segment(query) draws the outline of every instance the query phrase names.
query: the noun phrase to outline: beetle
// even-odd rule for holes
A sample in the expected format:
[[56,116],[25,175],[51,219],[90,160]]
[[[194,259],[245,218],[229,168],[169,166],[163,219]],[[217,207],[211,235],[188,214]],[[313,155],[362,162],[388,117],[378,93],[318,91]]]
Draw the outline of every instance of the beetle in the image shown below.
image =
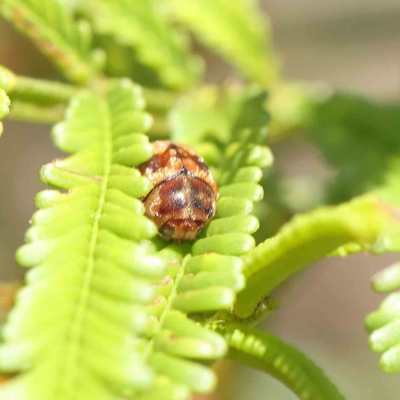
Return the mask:
[[145,206],[145,214],[156,223],[159,229],[159,234],[166,239],[171,239],[176,241],[187,240],[194,240],[199,233],[214,217],[216,210],[216,201],[218,197],[218,189],[216,183],[203,159],[196,154],[194,150],[182,144],[176,144],[170,141],[153,141],[154,154],[151,159],[139,167],[140,172],[153,183],[153,188],[142,200]]

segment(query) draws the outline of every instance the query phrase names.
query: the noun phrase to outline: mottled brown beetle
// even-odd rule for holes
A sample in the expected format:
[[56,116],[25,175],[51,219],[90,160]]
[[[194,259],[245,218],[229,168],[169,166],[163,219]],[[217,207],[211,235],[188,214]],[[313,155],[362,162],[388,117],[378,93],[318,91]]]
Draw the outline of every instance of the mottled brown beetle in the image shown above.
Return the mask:
[[217,186],[208,168],[201,158],[191,149],[181,144],[175,144],[169,141],[157,141],[153,143],[155,154],[150,160],[139,167],[140,172],[152,181],[154,187],[147,196],[143,198],[147,216],[157,224],[161,236],[167,239],[182,240],[193,240],[207,223],[214,217],[216,209],[216,200],[218,196]]

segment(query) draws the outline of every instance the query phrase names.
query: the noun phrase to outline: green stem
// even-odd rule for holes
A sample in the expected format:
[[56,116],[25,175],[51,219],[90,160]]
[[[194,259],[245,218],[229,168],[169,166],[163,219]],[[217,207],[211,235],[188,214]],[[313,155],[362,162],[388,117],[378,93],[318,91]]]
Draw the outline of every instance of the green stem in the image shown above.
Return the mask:
[[[29,103],[34,103],[42,105],[67,104],[73,96],[77,94],[81,88],[68,84],[16,75],[11,71],[0,65],[0,88],[4,87],[5,90],[12,100],[19,100]],[[164,116],[177,100],[179,95],[173,92],[161,89],[143,88],[143,92],[149,111],[154,114],[160,114],[160,122],[154,130],[157,135],[160,131],[160,136],[166,135],[167,127],[166,121]],[[101,83],[107,85],[110,81],[102,80]]]
[[252,315],[258,303],[271,293],[271,291],[291,276],[342,246],[349,243],[356,243],[362,246],[371,246],[387,226],[393,222],[390,210],[381,203],[373,196],[365,196],[339,206],[331,207],[324,207],[303,215],[299,215],[283,227],[277,235],[258,245],[249,255],[244,258],[245,266],[243,271],[246,277],[246,288],[238,294],[235,310],[235,314],[241,318],[246,318]]
[[20,76],[15,76],[15,79],[11,88],[7,90],[13,100],[15,99],[43,104],[53,104],[68,103],[73,96],[78,93],[79,88],[74,86],[57,82],[43,80]]
[[10,113],[8,117],[10,119],[28,121],[49,124],[57,123],[63,119],[65,112],[65,107],[62,105],[58,105],[50,107],[41,106],[35,104],[22,102],[17,100],[13,100],[11,104]]
[[344,400],[345,398],[317,365],[296,348],[269,333],[261,331],[251,327],[238,324],[229,324],[215,323],[208,325],[208,327],[223,335],[227,341],[229,346],[229,352],[228,357],[233,360],[267,373],[273,376],[285,385],[302,400]]
[[48,105],[66,103],[79,91],[79,87],[58,82],[38,79],[17,75],[8,69],[1,65],[0,66],[0,88],[3,88],[12,99],[20,100],[27,102]]

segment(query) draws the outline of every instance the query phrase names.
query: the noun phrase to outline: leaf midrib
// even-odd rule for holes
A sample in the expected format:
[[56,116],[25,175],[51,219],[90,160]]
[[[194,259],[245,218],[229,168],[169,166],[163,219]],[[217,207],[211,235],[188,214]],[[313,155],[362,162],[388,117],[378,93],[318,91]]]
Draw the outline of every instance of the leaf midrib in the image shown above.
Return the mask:
[[90,243],[87,268],[83,280],[76,308],[76,312],[72,318],[71,328],[67,334],[66,345],[66,358],[64,364],[64,373],[60,374],[61,383],[56,387],[56,395],[58,395],[57,388],[61,389],[60,393],[68,393],[69,388],[74,388],[75,393],[77,387],[74,383],[70,384],[69,377],[73,376],[73,381],[78,378],[79,363],[81,348],[81,340],[85,317],[87,311],[91,288],[91,282],[93,277],[95,265],[95,252],[98,239],[100,217],[101,217],[105,200],[112,163],[112,142],[111,121],[108,107],[106,101],[102,99],[99,102],[99,112],[103,120],[104,138],[104,171],[99,200],[99,204],[96,212],[94,216],[94,221]]

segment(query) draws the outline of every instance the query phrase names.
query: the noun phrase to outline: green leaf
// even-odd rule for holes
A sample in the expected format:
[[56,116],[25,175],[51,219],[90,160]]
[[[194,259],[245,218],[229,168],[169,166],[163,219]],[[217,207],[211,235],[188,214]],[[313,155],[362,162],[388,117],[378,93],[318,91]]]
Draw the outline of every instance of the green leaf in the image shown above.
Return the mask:
[[184,0],[169,0],[168,4],[174,17],[193,31],[197,38],[214,49],[241,70],[245,76],[266,87],[275,83],[279,75],[279,64],[272,44],[271,31],[268,20],[261,12],[253,0],[205,0],[188,2]]
[[[152,118],[143,111],[144,103],[140,88],[125,80],[108,88],[105,94],[83,91],[72,99],[65,120],[54,127],[52,135],[58,149],[74,154],[64,159],[57,159],[42,168],[41,179],[45,183],[62,191],[48,190],[37,195],[38,211],[32,216],[32,225],[26,235],[27,243],[18,250],[17,259],[24,267],[34,267],[27,275],[27,286],[20,291],[17,303],[3,332],[4,342],[0,349],[0,370],[20,373],[18,378],[1,388],[0,397],[5,400],[19,397],[33,399],[71,398],[107,398],[129,394],[142,399],[159,398],[163,390],[168,390],[168,399],[186,399],[192,392],[207,393],[215,386],[215,377],[208,368],[198,364],[195,360],[213,360],[223,357],[226,352],[225,340],[186,317],[187,313],[195,314],[196,319],[213,316],[223,310],[228,317],[244,284],[241,256],[255,246],[251,235],[259,226],[257,219],[251,215],[253,203],[262,199],[262,189],[258,184],[262,176],[261,170],[272,163],[271,153],[263,144],[266,135],[265,126],[268,119],[264,110],[265,94],[255,90],[242,93],[222,107],[229,121],[226,141],[230,146],[215,147],[219,155],[214,166],[219,170],[220,207],[216,217],[192,246],[170,244],[156,237],[157,227],[144,216],[144,207],[140,199],[152,189],[151,183],[138,172],[137,167],[151,157],[153,149],[144,133],[150,126]],[[45,82],[39,92],[51,95]]]
[[246,327],[238,324],[217,323],[206,325],[210,328],[221,334],[227,341],[229,346],[229,352],[228,357],[233,360],[267,373],[275,377],[288,387],[299,399],[310,400],[344,400],[345,398],[338,390],[336,386],[331,382],[321,369],[295,347],[268,333],[250,327]]
[[374,103],[356,96],[346,95],[336,95],[316,107],[315,115],[316,119],[309,133],[311,139],[322,151],[327,161],[337,169],[337,174],[333,181],[328,183],[329,201],[334,202],[342,202],[371,190],[378,191],[382,199],[394,205],[399,205],[399,187],[398,183],[400,175],[400,137],[398,133],[400,129],[400,107],[396,105]]
[[197,79],[201,69],[201,64],[199,59],[190,54],[188,40],[186,36],[171,26],[159,10],[157,5],[151,0],[132,1],[124,0],[97,0],[88,2],[86,11],[91,15],[97,32],[111,36],[121,44],[131,47],[136,51],[138,59],[145,65],[155,70],[164,84],[170,88],[183,89],[193,84]]
[[[211,137],[216,137],[221,141],[227,142],[229,140],[230,130],[229,122],[219,103],[219,93],[215,87],[204,86],[190,92],[179,101],[171,110],[169,114],[169,124],[171,127],[171,139],[174,141],[187,144],[192,147],[198,148],[198,146],[204,145],[204,141]],[[206,148],[207,152],[211,152],[211,157],[215,159],[219,159],[219,152],[213,148]],[[207,158],[203,152],[203,157],[210,162],[210,157]]]
[[323,82],[282,81],[281,81],[271,89],[268,104],[268,109],[272,117],[272,120],[269,129],[271,134],[270,141],[284,140],[288,135],[310,127],[318,115],[318,108],[320,104],[326,102],[328,98],[332,95],[332,90],[328,84]]
[[[194,257],[188,244],[171,244],[157,237],[157,226],[144,215],[144,206],[140,199],[152,188],[151,183],[138,172],[137,167],[151,157],[153,149],[144,133],[149,127],[152,119],[142,110],[145,103],[139,87],[124,80],[111,86],[105,94],[83,91],[73,98],[67,111],[65,120],[54,127],[52,134],[54,142],[60,150],[73,154],[69,157],[55,160],[42,168],[40,176],[44,183],[61,190],[46,190],[38,194],[36,201],[38,209],[31,219],[32,223],[26,234],[26,243],[17,251],[17,259],[22,266],[33,267],[26,276],[27,285],[18,293],[16,304],[3,331],[4,341],[0,347],[0,370],[9,373],[18,373],[18,377],[0,388],[0,397],[5,400],[16,398],[50,400],[56,397],[60,399],[116,398],[128,395],[143,399],[188,399],[192,392],[207,393],[214,388],[216,380],[213,372],[196,360],[213,360],[223,357],[227,350],[224,339],[188,318],[185,313],[194,313],[198,319],[233,308],[237,293],[244,285],[241,259],[235,250],[237,244],[245,251],[255,244],[250,234],[259,223],[250,215],[251,207],[244,212],[233,207],[228,218],[221,213],[193,246]],[[261,174],[258,169],[264,165],[265,149],[257,144],[264,131],[251,134],[244,128],[223,159],[221,168],[226,187],[250,174],[254,178],[243,194],[246,204],[252,204]],[[227,207],[232,204],[228,197],[221,195]],[[232,176],[223,172],[231,170],[232,164],[235,172]]]
[[[264,144],[267,135],[265,129],[270,119],[266,109],[266,103],[267,97],[266,92],[258,87],[239,88],[227,85],[226,87],[220,88],[209,86],[203,86],[190,92],[184,97],[180,99],[170,113],[169,118],[172,140],[184,143],[196,148],[210,165],[217,165],[221,158],[221,152],[233,142],[237,140],[240,133],[244,130],[254,130],[256,137],[255,142]],[[264,154],[264,163],[263,168],[271,165],[273,160],[271,154]],[[230,152],[237,150],[238,145],[231,147]]]
[[[242,288],[241,278],[236,271],[241,271],[241,256],[249,253],[255,247],[255,241],[251,234],[255,232],[259,226],[258,220],[251,214],[253,210],[253,204],[260,201],[263,196],[263,190],[259,183],[262,176],[261,168],[269,167],[273,160],[272,156],[268,148],[263,145],[266,135],[265,125],[268,119],[263,107],[265,99],[265,94],[258,91],[248,91],[239,101],[225,105],[224,111],[229,117],[225,116],[231,137],[226,145],[221,145],[220,156],[216,158],[214,166],[218,176],[219,195],[216,215],[212,222],[202,232],[201,237],[192,246],[193,259],[189,260],[187,267],[189,271],[199,273],[193,279],[197,285],[204,287],[199,294],[185,288],[190,283],[185,279],[180,287],[186,290],[182,301],[178,306],[189,312],[199,312],[194,301],[205,306],[212,300],[218,304],[218,310],[226,310],[230,313],[236,298],[235,293]],[[253,105],[252,114],[245,116],[249,108],[249,104]],[[186,299],[193,299],[193,307],[186,304]],[[214,288],[204,288],[205,282],[210,282]],[[227,275],[228,271],[235,274]]]
[[104,56],[101,50],[92,50],[91,28],[86,21],[75,22],[70,11],[62,2],[55,0],[44,0],[40,2],[32,0],[3,0],[0,4],[0,12],[14,24],[16,28],[29,37],[40,50],[52,60],[68,79],[80,84],[86,83],[98,73],[104,61]]
[[256,308],[258,303],[268,296],[272,290],[289,277],[303,268],[326,256],[339,247],[349,243],[356,243],[363,246],[372,246],[385,228],[393,223],[392,215],[374,196],[365,196],[336,207],[325,207],[302,215],[298,215],[281,229],[277,235],[260,244],[248,255],[244,257],[245,266],[244,271],[247,283],[245,289],[239,293],[235,307],[235,313],[238,317],[245,318],[250,316]]
[[[125,135],[132,131],[143,131],[147,124],[139,89],[125,83],[110,91],[105,99],[84,91],[74,99],[69,109],[67,120],[57,126],[53,133],[54,139],[63,149],[78,152],[71,157],[54,161],[42,170],[42,180],[53,186],[72,189],[67,194],[48,190],[40,194],[39,209],[34,215],[27,243],[18,250],[17,259],[23,266],[36,266],[28,276],[28,285],[19,293],[17,303],[3,331],[5,342],[0,348],[0,368],[6,371],[31,370],[6,386],[0,396],[5,399],[24,392],[27,399],[40,397],[44,399],[61,398],[90,398],[96,393],[99,397],[129,388],[143,391],[151,385],[154,373],[146,364],[146,357],[137,350],[144,339],[141,335],[149,328],[151,321],[144,305],[153,300],[156,295],[151,288],[152,281],[162,278],[166,270],[166,263],[150,248],[141,250],[139,245],[118,235],[129,222],[142,218],[143,208],[128,209],[120,203],[134,201],[124,193],[128,188],[123,185],[119,186],[117,197],[109,197],[116,189],[111,188],[111,181],[119,176],[113,164],[113,142],[117,139],[116,134]],[[158,230],[147,220],[138,224],[136,240],[154,236]],[[143,292],[140,297],[124,299],[121,282]],[[111,210],[115,216],[124,215],[126,222],[117,227],[108,223],[107,218]],[[135,116],[135,124],[126,124],[125,132],[118,128],[127,116]],[[126,337],[133,343],[132,351],[127,355]],[[30,388],[33,381],[41,383],[36,389]],[[143,266],[139,278],[139,259]]]
[[[386,372],[392,374],[400,373],[400,296],[399,292],[394,292],[387,297],[381,304],[378,310],[371,313],[366,317],[365,322],[366,327],[370,335],[369,344],[373,351],[381,354],[380,364],[382,369]],[[374,276],[372,282],[374,290],[378,292],[388,292],[400,288],[399,275],[399,266],[396,264],[380,272]]]
[[380,293],[384,293],[399,289],[400,289],[400,263],[396,263],[380,272],[373,276],[372,281],[372,286],[374,290]]

